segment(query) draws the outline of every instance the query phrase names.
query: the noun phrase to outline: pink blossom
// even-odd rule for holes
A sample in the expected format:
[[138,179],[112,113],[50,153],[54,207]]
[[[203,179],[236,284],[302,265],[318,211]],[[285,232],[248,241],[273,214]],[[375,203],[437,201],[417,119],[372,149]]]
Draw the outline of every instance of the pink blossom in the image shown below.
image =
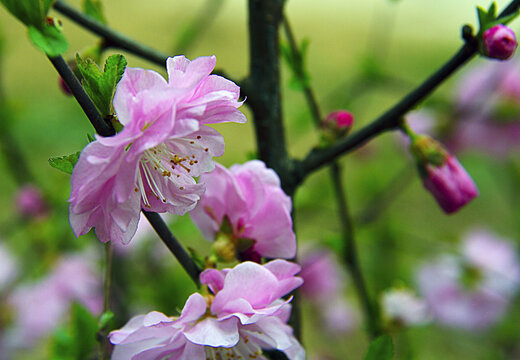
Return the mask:
[[425,168],[425,174],[423,177],[423,186],[430,191],[444,211],[449,214],[455,212],[465,205],[478,195],[478,190],[472,179],[455,157],[448,155],[442,165],[438,166],[431,164],[427,164]]
[[458,256],[444,256],[435,261],[425,265],[420,270],[418,276],[419,287],[427,302],[436,320],[443,324],[469,330],[484,330],[496,323],[506,311],[514,294],[518,289],[520,282],[520,263],[515,250],[509,241],[500,238],[488,232],[475,231],[468,234],[462,247],[462,254]]
[[338,130],[343,130],[349,128],[353,125],[354,121],[354,117],[352,113],[348,111],[344,110],[337,110],[328,114],[324,122],[324,126],[331,126]]
[[32,185],[25,185],[20,188],[17,193],[15,199],[15,204],[18,211],[21,215],[29,217],[41,217],[46,215],[48,211],[47,205],[44,201],[40,190],[36,187]]
[[[290,214],[291,210],[291,200],[283,191],[280,186],[280,181],[276,173],[272,169],[267,169],[264,163],[258,160],[254,160],[241,165],[234,165],[229,170],[218,164],[212,173],[202,175],[199,180],[206,184],[206,192],[197,206],[190,214],[193,220],[208,240],[214,240],[217,233],[228,231],[232,233],[225,233],[232,243],[239,247],[241,239],[247,239],[253,243],[249,252],[244,254],[244,249],[240,249],[241,255],[248,255],[250,260],[256,255],[274,258],[291,258],[295,256],[296,250],[296,243]],[[229,221],[230,229],[221,229],[225,221]]]
[[113,102],[118,119],[124,125],[124,129],[113,137],[98,137],[84,149],[74,169],[71,180],[70,213],[70,222],[76,236],[85,234],[94,226],[98,240],[128,243],[136,230],[141,208],[152,211],[183,214],[194,208],[204,190],[204,185],[196,183],[194,178],[214,168],[212,157],[222,155],[224,151],[224,140],[216,130],[203,125],[230,121],[245,122],[245,116],[236,108],[241,105],[238,86],[222,77],[210,74],[215,65],[215,57],[201,57],[191,61],[182,56],[167,59],[168,82],[156,72],[137,68],[127,68],[117,88]]
[[109,333],[110,340],[115,346],[112,356],[112,360],[156,360],[167,358],[171,360],[224,359],[238,358],[247,359],[266,359],[262,354],[262,349],[276,349],[284,352],[289,359],[304,359],[306,354],[292,333],[292,329],[286,324],[290,311],[290,304],[279,299],[300,285],[303,281],[294,275],[300,270],[298,265],[282,260],[274,260],[262,266],[253,262],[244,262],[231,269],[222,270],[208,269],[201,274],[201,282],[209,287],[213,293],[205,296],[195,293],[189,297],[179,318],[169,317],[157,311],[134,317],[121,329]]
[[82,254],[78,255],[70,255],[60,260],[60,261],[49,276],[36,283],[23,285],[16,288],[8,300],[15,311],[15,321],[13,330],[10,335],[10,342],[22,346],[28,346],[43,336],[49,334],[60,322],[67,313],[72,302],[78,301],[94,314],[100,314],[102,307],[101,276],[91,267],[92,259]]
[[483,32],[483,42],[486,55],[491,58],[502,60],[509,59],[514,53],[518,44],[516,40],[515,33],[508,27],[502,24],[498,24]]

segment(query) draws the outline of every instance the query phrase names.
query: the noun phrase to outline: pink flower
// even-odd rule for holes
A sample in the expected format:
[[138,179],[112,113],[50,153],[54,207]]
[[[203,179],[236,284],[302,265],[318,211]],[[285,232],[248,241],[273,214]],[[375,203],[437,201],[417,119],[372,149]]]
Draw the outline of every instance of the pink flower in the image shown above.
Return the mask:
[[426,135],[419,136],[415,135],[412,139],[410,149],[415,158],[425,188],[433,195],[437,202],[444,211],[449,214],[454,213],[469,202],[479,194],[475,184],[469,175],[456,158],[447,152],[442,145]]
[[19,213],[24,216],[31,217],[41,217],[46,215],[48,210],[47,206],[44,201],[41,192],[37,187],[30,185],[26,185],[21,187],[18,191],[16,195],[15,202],[16,207]]
[[520,284],[520,263],[516,252],[511,243],[488,232],[475,231],[468,234],[464,242],[461,256],[444,256],[434,262],[427,264],[420,269],[418,276],[419,287],[427,302],[436,320],[443,324],[469,330],[483,330],[498,322],[507,309]]
[[331,126],[338,130],[344,130],[349,128],[353,126],[354,121],[354,117],[352,113],[348,111],[344,110],[337,110],[328,114],[328,115],[324,121],[324,126]]
[[223,155],[224,149],[224,139],[216,130],[203,125],[230,121],[245,122],[245,117],[238,109],[239,87],[222,77],[210,74],[215,65],[215,57],[203,57],[190,61],[182,56],[167,59],[168,82],[156,72],[135,68],[127,68],[117,88],[113,102],[118,119],[124,125],[124,129],[114,136],[105,138],[99,136],[83,150],[71,176],[70,222],[76,236],[85,234],[94,226],[98,240],[128,243],[136,230],[141,208],[157,212],[169,212],[175,214],[183,214],[194,208],[204,190],[204,185],[196,183],[194,178],[215,168],[211,157]]
[[501,60],[505,60],[511,57],[514,53],[518,44],[516,40],[515,33],[508,27],[502,24],[498,24],[483,32],[483,42],[485,50],[485,53],[488,57]]
[[72,302],[77,301],[81,303],[94,314],[100,314],[102,307],[101,276],[91,267],[91,259],[82,255],[73,255],[64,258],[60,261],[49,276],[36,283],[19,286],[9,298],[9,302],[15,311],[15,322],[13,331],[10,335],[11,339],[10,343],[18,344],[22,346],[28,346],[43,336],[49,334],[60,322],[67,313]]
[[109,333],[110,340],[115,346],[112,356],[112,360],[157,360],[166,358],[172,360],[225,359],[229,358],[246,359],[266,359],[262,354],[262,349],[276,349],[284,352],[290,360],[305,358],[305,352],[292,334],[292,329],[286,324],[290,311],[289,301],[281,301],[280,297],[292,291],[302,283],[301,279],[294,276],[299,270],[298,265],[282,260],[274,260],[262,266],[252,262],[243,262],[232,269],[218,270],[212,269],[206,270],[200,275],[201,282],[209,287],[213,293],[205,296],[195,293],[188,298],[180,317],[175,318],[156,312],[134,317],[121,329]]
[[[200,181],[206,183],[206,192],[197,206],[190,214],[193,220],[207,239],[214,240],[217,235],[223,235],[231,246],[230,253],[238,252],[242,256],[252,260],[261,256],[273,258],[291,258],[295,256],[296,250],[295,234],[292,228],[291,209],[291,200],[283,191],[280,186],[280,180],[274,171],[266,168],[264,162],[253,160],[241,165],[234,165],[229,170],[218,164],[212,173],[201,175]],[[231,229],[223,228],[223,225],[229,225]]]

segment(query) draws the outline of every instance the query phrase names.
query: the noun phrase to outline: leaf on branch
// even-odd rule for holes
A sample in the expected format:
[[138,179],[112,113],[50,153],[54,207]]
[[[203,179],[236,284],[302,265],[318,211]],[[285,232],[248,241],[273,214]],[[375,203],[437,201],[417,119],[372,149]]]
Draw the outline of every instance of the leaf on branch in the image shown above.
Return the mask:
[[107,24],[106,18],[105,17],[103,11],[102,1],[100,0],[83,0],[83,9],[84,13],[101,23],[103,24]]
[[37,47],[46,53],[49,57],[55,57],[60,55],[66,51],[68,47],[68,43],[66,39],[59,29],[51,25],[38,28],[32,25],[28,27],[28,35],[32,43]]
[[115,316],[113,312],[112,311],[109,311],[105,312],[100,316],[98,324],[98,331],[101,331],[110,327],[110,323],[111,323]]
[[365,356],[364,360],[392,360],[394,356],[394,346],[391,337],[386,334],[378,337],[370,343],[367,353]]
[[283,59],[291,70],[292,76],[289,81],[290,88],[297,90],[302,90],[310,85],[310,76],[306,69],[306,63],[307,51],[310,43],[308,39],[303,39],[297,52],[294,52],[288,43],[280,41],[280,53]]
[[103,72],[91,58],[87,58],[83,59],[79,54],[76,55],[77,69],[81,75],[83,87],[96,106],[104,118],[113,115],[112,101],[117,84],[120,80],[123,74],[127,64],[125,57],[118,54],[110,56],[106,61]]
[[49,163],[52,167],[62,171],[68,174],[72,174],[73,169],[78,160],[81,153],[82,152],[76,152],[76,153],[69,155],[58,157],[49,158]]

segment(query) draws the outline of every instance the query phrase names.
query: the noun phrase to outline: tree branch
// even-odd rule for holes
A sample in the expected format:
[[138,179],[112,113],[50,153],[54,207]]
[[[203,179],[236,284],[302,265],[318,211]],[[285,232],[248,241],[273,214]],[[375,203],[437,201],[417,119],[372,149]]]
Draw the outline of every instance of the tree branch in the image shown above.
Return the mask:
[[[301,161],[294,166],[296,185],[300,183],[311,173],[335,160],[339,156],[349,152],[359,147],[372,138],[386,131],[396,128],[400,119],[409,111],[418,104],[432,92],[458,69],[477,54],[478,44],[475,38],[465,36],[466,42],[453,57],[425,81],[377,119],[352,135],[328,148],[322,149],[314,149]],[[514,0],[506,7],[499,17],[505,16],[518,10],[520,6],[520,0]]]
[[61,13],[80,25],[104,39],[105,43],[105,47],[111,47],[125,50],[160,66],[164,66],[168,55],[140,43],[124,35],[97,21],[91,17],[77,10],[73,7],[69,5],[64,1],[60,0],[56,0],[53,6],[55,10]]
[[[114,128],[104,122],[100,114],[87,94],[62,57],[53,58],[49,58],[69,88],[85,112],[98,133],[103,136],[111,136],[115,134]],[[197,285],[199,282],[198,276],[199,270],[193,261],[176,238],[175,238],[159,215],[155,213],[151,213],[143,210],[143,212],[156,232]]]

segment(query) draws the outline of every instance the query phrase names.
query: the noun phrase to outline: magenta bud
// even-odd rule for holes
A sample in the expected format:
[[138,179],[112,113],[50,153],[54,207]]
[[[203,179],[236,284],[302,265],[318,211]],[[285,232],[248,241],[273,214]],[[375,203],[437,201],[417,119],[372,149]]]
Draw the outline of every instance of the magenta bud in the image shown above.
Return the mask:
[[473,180],[456,158],[447,152],[441,144],[427,136],[420,136],[413,140],[410,148],[417,162],[424,186],[434,197],[445,213],[450,214],[455,212],[468,203],[478,195],[478,190]]
[[18,212],[23,216],[34,218],[46,216],[48,210],[47,206],[40,191],[37,187],[30,185],[25,185],[18,190],[15,201]]
[[502,60],[506,60],[512,56],[518,44],[514,32],[508,27],[502,24],[498,24],[485,31],[483,34],[483,42],[485,55],[491,58]]
[[332,127],[340,131],[348,130],[352,127],[354,120],[353,114],[345,110],[337,110],[330,113],[326,118],[324,122],[326,127]]

